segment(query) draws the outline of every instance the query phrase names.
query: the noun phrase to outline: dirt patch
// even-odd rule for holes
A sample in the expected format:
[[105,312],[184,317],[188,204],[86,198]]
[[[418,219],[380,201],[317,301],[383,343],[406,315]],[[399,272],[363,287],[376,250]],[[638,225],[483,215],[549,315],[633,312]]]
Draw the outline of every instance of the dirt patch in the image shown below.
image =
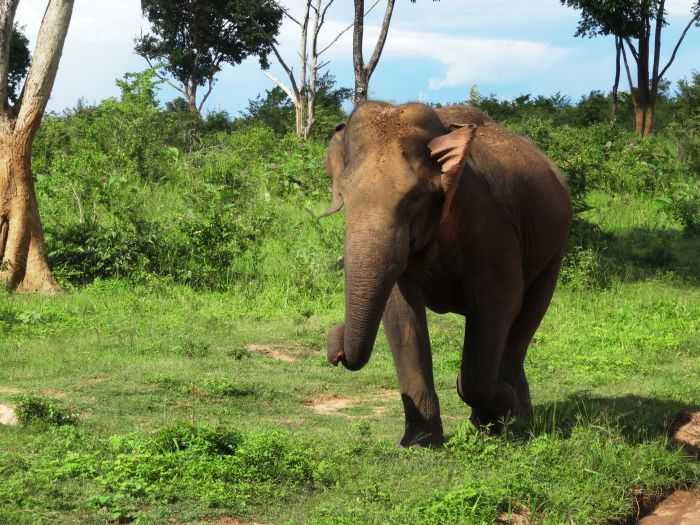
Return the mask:
[[41,394],[50,398],[59,399],[65,399],[67,396],[66,392],[61,390],[55,389],[43,389],[39,391]]
[[[205,520],[204,523],[215,525],[272,525],[258,522],[245,522],[233,517],[223,517],[210,520]],[[175,525],[192,525],[192,522],[181,522],[177,520],[170,520]]]
[[15,411],[13,407],[8,405],[0,405],[0,425],[14,426],[19,424]]
[[94,385],[97,384],[104,382],[107,378],[106,376],[102,375],[99,375],[92,377],[87,380],[88,384]]
[[219,525],[267,525],[257,522],[244,522],[239,520],[235,518],[227,517],[223,517],[225,518],[220,518],[212,523]]
[[356,402],[349,398],[344,398],[334,394],[330,395],[323,395],[304,403],[304,405],[318,414],[325,415],[347,415],[340,413],[340,410],[355,406]]
[[276,345],[270,344],[257,344],[253,343],[246,346],[246,350],[252,353],[261,353],[273,359],[274,359],[286,362],[294,362],[299,360],[304,354],[304,349],[302,346],[293,344],[280,344]]
[[22,390],[14,387],[0,386],[0,394],[18,394],[22,392]]
[[496,524],[500,525],[530,525],[531,516],[531,512],[528,508],[524,508],[516,512],[502,513],[498,516]]
[[683,448],[685,452],[699,460],[700,458],[700,412],[681,412],[676,417],[672,423],[669,431],[672,441],[677,445]]
[[673,493],[656,507],[653,512],[639,521],[639,525],[695,525],[700,524],[700,493],[679,490]]

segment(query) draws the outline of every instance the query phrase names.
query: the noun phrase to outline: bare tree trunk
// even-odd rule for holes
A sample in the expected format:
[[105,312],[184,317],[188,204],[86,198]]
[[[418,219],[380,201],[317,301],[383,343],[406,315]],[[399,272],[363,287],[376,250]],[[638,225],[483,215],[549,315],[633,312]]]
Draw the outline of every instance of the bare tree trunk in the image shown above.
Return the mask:
[[315,0],[314,10],[315,14],[312,31],[311,54],[308,61],[309,80],[305,90],[306,106],[307,112],[305,125],[303,131],[303,138],[307,139],[315,122],[316,108],[316,87],[317,75],[319,67],[318,59],[319,55],[318,48],[318,37],[323,20],[322,19],[323,13],[321,10],[321,0]]
[[621,70],[621,55],[622,39],[616,36],[615,38],[616,56],[616,69],[613,87],[612,89],[611,114],[611,121],[616,123],[618,116],[618,92]]
[[647,119],[649,112],[653,107],[650,95],[649,55],[650,37],[651,29],[650,25],[649,12],[643,14],[644,24],[643,35],[639,38],[638,49],[637,74],[637,103],[635,113],[635,129],[638,135],[643,136],[647,127]]
[[379,37],[369,62],[365,65],[362,51],[363,43],[364,21],[364,0],[354,0],[354,8],[353,55],[353,64],[355,76],[355,104],[368,99],[368,84],[379,60],[385,44],[393,11],[395,0],[387,0],[387,4],[383,21]]
[[[46,293],[58,292],[58,287],[50,272],[31,170],[31,147],[49,98],[56,75],[73,8],[73,0],[50,0],[40,27],[33,59],[20,99],[16,106],[10,108],[4,98],[0,120],[0,280],[11,290],[21,291],[34,290]],[[0,42],[1,49],[7,49],[7,42]],[[0,27],[3,23],[4,11],[0,16]],[[0,7],[5,7],[6,1],[0,0]]]
[[57,292],[58,287],[50,272],[46,255],[46,249],[31,171],[31,148],[23,137],[3,134],[0,140],[0,254],[2,258],[0,277],[8,289],[18,291],[33,290],[49,293]]

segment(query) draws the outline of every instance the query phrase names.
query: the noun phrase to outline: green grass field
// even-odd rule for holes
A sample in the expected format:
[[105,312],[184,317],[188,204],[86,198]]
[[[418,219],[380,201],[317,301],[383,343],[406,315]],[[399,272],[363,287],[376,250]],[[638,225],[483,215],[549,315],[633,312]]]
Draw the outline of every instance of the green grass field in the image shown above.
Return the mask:
[[[391,356],[381,334],[368,367],[355,374],[326,364],[325,335],[329,326],[342,319],[342,294],[336,291],[310,306],[299,301],[288,307],[281,292],[260,296],[240,291],[200,292],[164,281],[99,281],[52,298],[14,295],[0,296],[0,403],[25,406],[29,423],[0,429],[0,523],[211,523],[226,515],[266,523],[354,523],[494,524],[499,515],[529,510],[534,524],[605,524],[634,515],[637,499],[652,500],[678,486],[697,486],[700,468],[668,445],[666,426],[678,410],[700,407],[700,238],[682,234],[652,200],[614,199],[595,193],[589,199],[595,208],[580,215],[589,223],[579,230],[552,305],[531,347],[526,364],[535,408],[533,418],[510,423],[501,437],[480,436],[468,422],[469,411],[454,391],[464,322],[458,315],[430,316],[436,382],[449,443],[439,450],[400,450],[394,447],[404,428]],[[77,414],[77,424],[59,425],[61,418],[64,409]]]

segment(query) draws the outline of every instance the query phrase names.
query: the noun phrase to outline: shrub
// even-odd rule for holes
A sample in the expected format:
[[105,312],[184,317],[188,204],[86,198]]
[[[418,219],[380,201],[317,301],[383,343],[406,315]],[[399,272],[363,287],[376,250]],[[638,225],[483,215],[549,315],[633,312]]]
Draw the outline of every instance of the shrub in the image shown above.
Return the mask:
[[16,413],[18,421],[24,425],[35,423],[41,423],[54,426],[69,425],[75,425],[78,421],[77,414],[71,409],[63,407],[60,403],[46,397],[33,394],[24,394],[16,398]]
[[687,232],[700,232],[700,179],[693,182],[680,182],[675,185],[671,193],[665,200],[667,208],[672,216],[681,223]]

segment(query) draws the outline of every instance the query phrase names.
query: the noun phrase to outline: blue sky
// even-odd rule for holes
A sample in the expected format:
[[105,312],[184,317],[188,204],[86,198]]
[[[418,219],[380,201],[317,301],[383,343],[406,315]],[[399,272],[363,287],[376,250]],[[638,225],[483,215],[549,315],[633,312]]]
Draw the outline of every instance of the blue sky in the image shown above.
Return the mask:
[[[613,75],[614,47],[611,38],[582,39],[573,37],[579,14],[560,5],[559,0],[442,0],[436,3],[429,0],[397,0],[391,27],[384,52],[370,84],[370,97],[393,101],[457,102],[465,100],[473,85],[483,94],[494,93],[499,97],[510,98],[526,93],[549,95],[559,92],[575,100],[594,89],[610,90]],[[140,13],[140,0],[76,0],[73,18],[49,107],[53,112],[74,106],[79,97],[93,103],[119,93],[114,82],[125,73],[145,69],[145,62],[133,53],[133,38],[149,26]],[[261,71],[256,58],[222,71],[204,110],[225,109],[235,116],[246,106],[248,100],[275,86]],[[674,82],[700,67],[700,28],[692,27],[666,77]],[[351,31],[347,31],[324,57],[331,60],[327,68],[343,86],[354,86],[351,52]],[[689,19],[692,0],[667,0],[670,26],[665,28],[662,51],[665,64],[680,33]],[[321,41],[330,42],[352,19],[352,0],[336,0],[329,12],[329,20],[321,37]],[[32,45],[47,0],[20,0],[16,21],[25,26]],[[283,55],[290,64],[297,65],[298,27],[286,21],[278,38]],[[375,41],[385,4],[382,0],[366,20],[365,45],[368,57]],[[299,14],[304,0],[283,0],[292,13]],[[271,73],[280,79],[285,75],[271,56]],[[178,96],[174,90],[164,87],[161,96],[164,101]],[[628,88],[623,78],[622,89]]]

